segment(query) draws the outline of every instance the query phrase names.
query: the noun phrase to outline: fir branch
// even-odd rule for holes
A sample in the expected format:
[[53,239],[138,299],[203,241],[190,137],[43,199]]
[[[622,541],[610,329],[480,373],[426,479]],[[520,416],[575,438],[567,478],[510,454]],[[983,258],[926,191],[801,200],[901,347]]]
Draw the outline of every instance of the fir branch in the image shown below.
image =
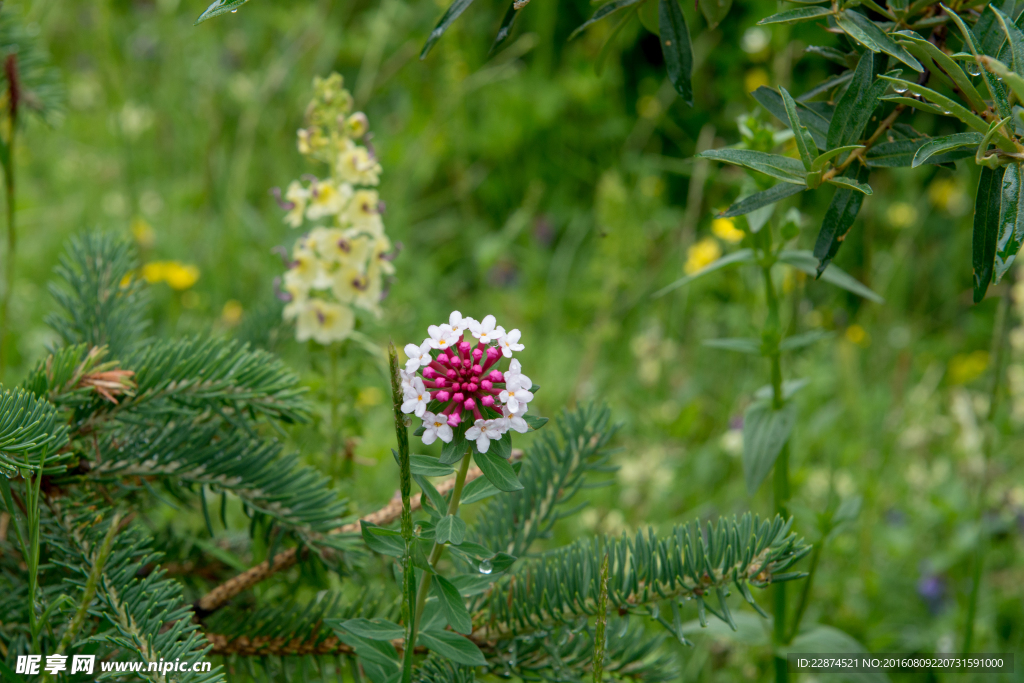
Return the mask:
[[68,444],[68,430],[55,406],[25,390],[19,388],[12,390],[0,389],[0,469],[13,476],[19,468],[38,469],[39,465],[30,456],[46,451],[51,454],[48,458],[51,470],[62,458],[55,454]]
[[[202,618],[223,606],[231,599],[266,579],[295,565],[299,558],[299,549],[290,548],[232,578],[211,590],[196,602],[196,612]],[[399,519],[403,508],[401,498],[392,500],[382,508],[354,522],[335,529],[331,534],[359,534],[362,520],[380,526],[385,526]],[[417,493],[410,496],[410,508],[413,512],[422,508],[422,493]],[[454,487],[456,481],[452,478],[438,485],[437,489],[443,496]],[[466,483],[483,475],[479,468],[472,467],[467,474]],[[514,449],[511,457],[512,461],[522,458],[522,450]]]

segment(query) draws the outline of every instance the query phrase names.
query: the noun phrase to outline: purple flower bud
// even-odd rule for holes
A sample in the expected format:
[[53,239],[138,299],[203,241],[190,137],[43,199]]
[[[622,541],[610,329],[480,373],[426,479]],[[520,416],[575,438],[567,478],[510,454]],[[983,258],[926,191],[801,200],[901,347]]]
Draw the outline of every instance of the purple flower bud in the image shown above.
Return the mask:
[[294,299],[293,295],[280,289],[281,279],[280,277],[275,277],[273,281],[273,287],[276,298],[281,301],[289,303]]

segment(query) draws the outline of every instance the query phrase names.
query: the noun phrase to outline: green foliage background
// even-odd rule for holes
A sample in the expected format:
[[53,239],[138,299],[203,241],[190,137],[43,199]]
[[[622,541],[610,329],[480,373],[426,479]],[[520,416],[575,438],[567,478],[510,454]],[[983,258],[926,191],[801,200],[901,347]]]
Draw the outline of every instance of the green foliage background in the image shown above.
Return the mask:
[[[768,486],[749,501],[735,444],[736,420],[768,375],[763,360],[702,347],[704,338],[752,335],[760,291],[755,276],[738,269],[653,301],[650,293],[680,277],[688,247],[709,235],[712,216],[736,197],[743,174],[692,160],[700,137],[712,148],[737,140],[737,117],[753,112],[762,126],[782,130],[746,93],[764,80],[800,93],[835,71],[801,47],[831,38],[814,25],[751,30],[777,3],[740,2],[717,29],[708,31],[689,3],[682,3],[695,38],[694,108],[686,107],[666,81],[657,40],[634,19],[600,58],[611,24],[604,21],[571,43],[567,35],[593,12],[583,0],[532,1],[503,50],[487,55],[504,5],[478,0],[422,62],[418,50],[444,7],[433,2],[253,2],[232,14],[192,27],[205,5],[183,0],[68,2],[7,2],[28,17],[64,77],[69,102],[64,124],[52,130],[34,121],[20,139],[18,272],[12,308],[13,361],[3,381],[13,386],[55,341],[43,318],[53,307],[45,286],[67,237],[96,226],[128,234],[145,221],[155,238],[140,245],[144,261],[173,259],[199,266],[200,280],[186,292],[153,286],[156,336],[216,328],[280,352],[323,397],[325,356],[268,327],[279,318],[271,281],[284,270],[272,248],[295,240],[268,191],[306,172],[294,143],[313,76],[338,70],[368,116],[384,172],[381,188],[388,233],[404,245],[382,321],[364,320],[363,329],[376,346],[416,341],[453,308],[477,317],[490,313],[524,333],[523,364],[541,386],[536,413],[552,415],[563,405],[599,398],[623,424],[615,487],[589,494],[593,506],[556,527],[556,541],[568,541],[584,530],[618,531],[771,507]],[[792,277],[784,285],[789,329],[834,329],[835,337],[793,357],[786,374],[811,380],[801,394],[791,459],[797,530],[816,543],[814,515],[830,497],[862,501],[861,513],[828,541],[808,617],[846,631],[874,652],[956,650],[966,599],[980,470],[976,410],[985,399],[987,353],[996,303],[971,304],[970,216],[977,169],[962,161],[955,170],[927,167],[881,173],[836,263],[886,298],[884,306],[866,302],[821,283]],[[352,439],[352,466],[325,458],[323,429],[302,427],[290,435],[305,456],[366,513],[390,499],[395,488],[387,382],[380,357],[352,344],[345,361],[345,438]],[[996,530],[980,610],[977,650],[1024,652],[1024,486],[1017,433],[1011,431],[996,459],[985,519]],[[718,623],[691,650],[679,646],[684,680],[758,678],[768,659],[743,645],[768,641],[755,627],[732,635]],[[1016,332],[1008,382],[1014,415],[1024,421],[1024,348]],[[804,216],[801,249],[812,246],[827,201],[810,192],[796,199]],[[173,524],[206,538],[202,515],[163,508],[149,520],[156,529]],[[931,134],[954,132],[927,114],[916,114],[915,126]],[[236,326],[221,313],[227,301],[239,301],[246,314]],[[196,548],[165,548],[170,561],[187,559]],[[256,589],[283,594],[286,582]]]

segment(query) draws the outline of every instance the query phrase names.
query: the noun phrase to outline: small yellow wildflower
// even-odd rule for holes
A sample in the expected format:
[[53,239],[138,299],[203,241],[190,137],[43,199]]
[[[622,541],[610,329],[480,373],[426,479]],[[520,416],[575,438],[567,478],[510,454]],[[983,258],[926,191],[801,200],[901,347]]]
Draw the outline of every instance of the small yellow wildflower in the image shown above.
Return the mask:
[[953,178],[946,177],[938,179],[932,182],[928,189],[928,196],[933,205],[942,210],[958,215],[963,213],[967,205],[967,198],[960,184]]
[[236,326],[240,321],[243,314],[243,307],[239,301],[232,299],[224,303],[221,314],[221,320],[228,326]]
[[330,179],[312,182],[310,189],[310,200],[306,215],[311,220],[316,220],[326,216],[336,215],[342,211],[352,194],[351,188],[347,185],[338,186]]
[[954,384],[968,384],[982,375],[988,366],[989,360],[989,352],[982,350],[978,350],[967,354],[958,354],[950,360],[948,370],[950,382]]
[[852,324],[846,328],[845,337],[849,342],[859,346],[865,347],[870,343],[868,335],[865,329],[861,326],[857,324]]
[[365,147],[359,146],[348,141],[347,148],[339,154],[336,168],[336,172],[339,178],[346,182],[362,185],[378,185],[382,167]]
[[716,241],[711,238],[706,238],[687,248],[687,258],[684,268],[685,274],[690,275],[698,272],[711,264],[721,256],[721,249]]
[[311,192],[298,181],[292,181],[286,191],[285,199],[291,206],[284,219],[287,224],[294,228],[301,226]]
[[734,218],[717,218],[712,221],[711,228],[714,235],[725,242],[732,243],[736,243],[742,240],[745,232],[735,227]]
[[132,222],[130,227],[132,234],[139,246],[145,249],[152,247],[155,242],[155,232],[151,225],[144,219],[140,217],[136,217]]
[[744,87],[747,92],[752,92],[762,86],[770,86],[770,78],[768,73],[763,68],[757,67],[747,71],[744,77]]
[[302,342],[311,339],[321,344],[326,344],[344,339],[350,334],[354,327],[355,320],[353,311],[350,307],[317,299],[309,299],[297,317],[297,341]]
[[153,261],[143,265],[141,271],[142,277],[151,284],[165,282],[175,290],[186,290],[192,287],[199,278],[200,274],[199,270],[196,266],[175,261]]
[[899,229],[907,228],[912,226],[918,221],[918,211],[913,205],[905,202],[895,202],[888,207],[886,214],[886,218],[892,227]]

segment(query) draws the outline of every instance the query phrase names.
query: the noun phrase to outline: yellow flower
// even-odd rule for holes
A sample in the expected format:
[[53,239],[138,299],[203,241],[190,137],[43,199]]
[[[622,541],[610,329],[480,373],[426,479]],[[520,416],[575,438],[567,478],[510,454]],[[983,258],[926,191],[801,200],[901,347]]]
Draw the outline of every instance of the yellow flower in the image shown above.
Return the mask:
[[382,170],[381,166],[365,147],[359,146],[349,142],[345,149],[339,154],[336,169],[338,177],[343,181],[359,185],[367,185],[374,186],[379,183],[379,177]]
[[870,343],[868,335],[865,329],[856,323],[847,327],[844,335],[847,340],[848,341],[859,346],[866,346]]
[[933,205],[940,209],[958,215],[963,213],[967,205],[967,198],[958,182],[953,178],[938,178],[932,182],[928,189],[928,195]]
[[284,199],[292,205],[284,219],[287,224],[294,228],[301,226],[306,208],[310,195],[310,191],[302,186],[299,181],[292,181],[288,187]]
[[229,326],[237,325],[241,320],[243,313],[243,307],[239,301],[232,299],[224,303],[221,314],[221,318],[224,323]]
[[890,224],[895,228],[901,229],[913,226],[917,222],[918,216],[918,211],[913,205],[905,202],[895,202],[889,206],[886,212],[886,217]]
[[764,69],[758,67],[748,70],[744,77],[744,88],[748,93],[753,91],[762,86],[770,86],[770,78],[768,74]]
[[153,261],[143,265],[141,271],[142,277],[151,284],[165,282],[176,290],[185,290],[191,288],[199,278],[200,272],[196,266],[175,261]]
[[968,384],[982,375],[988,366],[989,360],[989,352],[982,350],[978,350],[967,354],[958,354],[951,359],[948,366],[949,378],[952,384]]
[[354,193],[345,213],[345,217],[350,224],[357,229],[364,230],[378,234],[383,232],[383,225],[380,214],[380,203],[379,194],[374,190],[361,189]]
[[711,238],[706,238],[687,248],[687,258],[684,268],[685,274],[691,275],[700,271],[718,259],[721,255],[721,250],[717,242]]
[[711,229],[714,235],[725,242],[734,243],[741,241],[744,236],[744,232],[736,227],[732,218],[717,218],[712,221]]
[[311,339],[321,344],[327,344],[345,339],[353,330],[355,321],[352,309],[346,306],[317,299],[308,299],[297,317],[297,340],[301,342]]
[[130,228],[134,238],[141,248],[147,248],[152,247],[155,242],[155,232],[152,227],[147,221],[140,217],[136,217],[132,222]]
[[325,216],[336,215],[342,211],[352,194],[351,188],[346,184],[336,185],[333,180],[323,180],[313,182],[310,187],[310,200],[306,215],[309,220],[316,220]]

